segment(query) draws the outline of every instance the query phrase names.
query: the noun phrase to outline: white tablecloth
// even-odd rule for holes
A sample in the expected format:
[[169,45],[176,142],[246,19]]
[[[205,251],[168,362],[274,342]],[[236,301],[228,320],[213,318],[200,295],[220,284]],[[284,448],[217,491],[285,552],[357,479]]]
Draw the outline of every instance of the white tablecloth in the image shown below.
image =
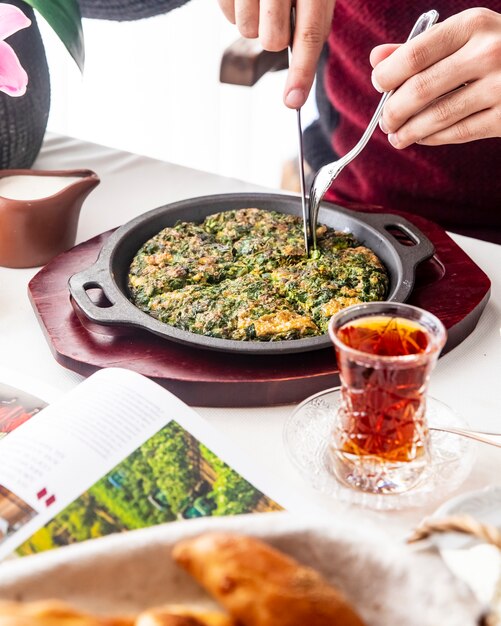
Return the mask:
[[[49,135],[34,167],[40,169],[90,168],[98,173],[102,181],[85,202],[80,219],[77,243],[125,222],[139,214],[172,201],[206,194],[260,190],[254,185],[158,161],[69,138]],[[432,378],[431,395],[450,405],[464,416],[472,427],[501,431],[501,246],[455,235],[455,240],[487,274],[493,283],[491,297],[476,329],[462,344],[440,359]],[[0,369],[22,372],[24,379],[39,380],[54,387],[53,397],[74,387],[82,378],[78,375],[62,367],[54,360],[27,297],[27,284],[38,269],[20,270],[0,268]],[[309,501],[316,502],[335,514],[341,507],[338,503],[313,490],[296,471],[287,458],[282,441],[283,425],[293,406],[269,408],[238,409],[200,408],[199,413],[230,437],[268,471],[304,500],[306,511]],[[501,450],[482,446],[470,478],[461,486],[460,491],[476,489],[489,484],[501,484]],[[428,507],[389,514],[360,510],[360,515],[371,518],[402,536],[432,509]],[[36,392],[36,384],[30,388]]]

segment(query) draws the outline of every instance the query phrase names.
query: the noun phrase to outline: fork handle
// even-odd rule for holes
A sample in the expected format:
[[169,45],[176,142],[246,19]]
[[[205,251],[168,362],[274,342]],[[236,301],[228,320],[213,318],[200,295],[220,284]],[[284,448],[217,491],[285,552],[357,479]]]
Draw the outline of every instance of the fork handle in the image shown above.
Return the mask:
[[[358,143],[352,149],[345,158],[350,160],[358,155],[365,146],[372,135],[381,117],[384,106],[395,90],[383,94],[370,122]],[[438,21],[439,15],[436,10],[430,10],[420,16],[414,25],[407,39],[409,41],[427,30]]]
[[[345,166],[351,162],[362,150],[368,142],[374,131],[381,117],[383,109],[387,101],[394,92],[394,90],[383,94],[377,107],[371,119],[362,136],[355,146],[344,156],[329,164],[324,165],[317,173],[314,178],[310,190],[308,211],[309,227],[309,231],[312,241],[313,250],[317,248],[316,233],[317,219],[321,201],[332,184],[335,178]],[[420,16],[414,25],[407,39],[407,42],[422,33],[431,27],[438,19],[439,15],[436,10],[430,10]],[[319,173],[325,171],[326,176],[322,178],[322,187],[320,184],[318,178]]]

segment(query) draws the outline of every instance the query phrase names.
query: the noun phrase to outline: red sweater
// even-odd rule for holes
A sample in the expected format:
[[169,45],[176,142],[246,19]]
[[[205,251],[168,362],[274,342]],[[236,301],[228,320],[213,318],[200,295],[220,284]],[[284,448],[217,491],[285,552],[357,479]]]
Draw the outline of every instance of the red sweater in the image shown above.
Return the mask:
[[[336,201],[348,200],[381,205],[390,210],[399,209],[422,215],[453,231],[501,243],[501,139],[487,139],[464,144],[433,147],[415,145],[399,151],[390,146],[386,136],[378,128],[361,154],[342,172],[329,191],[327,198]],[[466,0],[433,0],[430,5],[419,1],[385,0],[337,0],[332,30],[318,83],[317,92],[320,120],[307,132],[306,145],[313,168],[348,152],[360,138],[381,97],[371,86],[369,54],[376,44],[404,41],[419,14],[432,8],[439,11],[441,21],[452,14],[479,4]],[[501,13],[501,0],[486,0],[482,5]]]

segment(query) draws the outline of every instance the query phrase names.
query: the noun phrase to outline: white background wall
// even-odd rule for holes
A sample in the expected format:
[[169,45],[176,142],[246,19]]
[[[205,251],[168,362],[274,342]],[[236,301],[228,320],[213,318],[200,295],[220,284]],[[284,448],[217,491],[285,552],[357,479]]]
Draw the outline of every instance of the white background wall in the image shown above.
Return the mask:
[[[296,115],[282,104],[282,92],[287,72],[269,73],[252,88],[219,84],[219,65],[224,48],[238,37],[237,29],[225,20],[215,0],[193,0],[186,5],[168,14],[132,22],[84,20],[86,55],[85,71],[82,76],[62,45],[49,28],[39,20],[45,43],[51,73],[52,99],[49,129],[55,131],[192,167],[278,188],[283,161],[296,157]],[[311,98],[303,114],[305,122],[316,114]]]

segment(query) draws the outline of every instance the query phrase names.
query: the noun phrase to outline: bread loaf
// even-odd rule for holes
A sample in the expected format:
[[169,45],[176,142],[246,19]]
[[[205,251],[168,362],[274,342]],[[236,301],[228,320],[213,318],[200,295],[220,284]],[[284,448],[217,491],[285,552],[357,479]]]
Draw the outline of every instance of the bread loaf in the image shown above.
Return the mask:
[[180,605],[167,605],[167,606],[150,609],[138,615],[134,626],[237,626],[233,619],[221,612],[205,612],[191,609],[188,607]]
[[363,621],[341,592],[330,584],[316,571],[300,564],[290,557],[255,538],[224,533],[207,533],[197,537],[179,542],[173,550],[173,559],[188,572],[243,626],[364,626]]
[[46,600],[42,601],[30,602],[25,603],[0,601],[0,626],[134,626],[134,617],[116,616],[111,617],[91,615],[80,611],[63,602],[56,600]]

